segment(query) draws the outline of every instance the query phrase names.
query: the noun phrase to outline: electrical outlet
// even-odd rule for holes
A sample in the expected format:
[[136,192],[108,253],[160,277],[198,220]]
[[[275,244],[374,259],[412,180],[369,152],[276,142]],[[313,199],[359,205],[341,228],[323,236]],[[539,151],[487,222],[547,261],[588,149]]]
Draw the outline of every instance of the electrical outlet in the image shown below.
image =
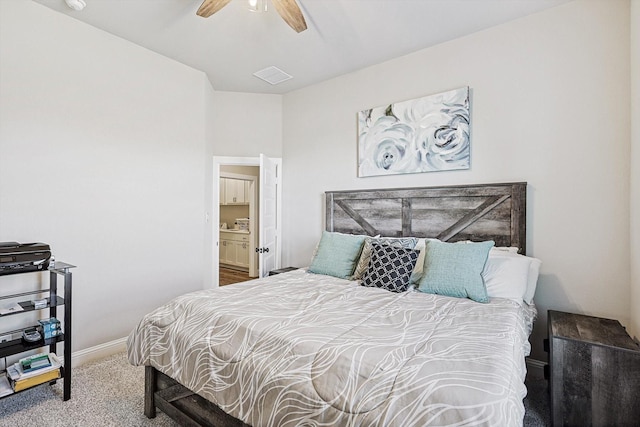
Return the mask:
[[2,343],[7,342],[11,340],[11,335],[1,335],[0,338],[0,343]]

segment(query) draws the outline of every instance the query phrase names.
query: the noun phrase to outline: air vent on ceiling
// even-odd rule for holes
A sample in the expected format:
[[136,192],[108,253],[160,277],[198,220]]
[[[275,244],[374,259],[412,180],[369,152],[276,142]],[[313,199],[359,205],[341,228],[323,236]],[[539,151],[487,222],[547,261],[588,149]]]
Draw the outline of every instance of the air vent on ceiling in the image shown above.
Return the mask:
[[274,66],[270,66],[262,70],[253,73],[253,75],[273,85],[275,85],[290,79],[293,77],[280,69]]

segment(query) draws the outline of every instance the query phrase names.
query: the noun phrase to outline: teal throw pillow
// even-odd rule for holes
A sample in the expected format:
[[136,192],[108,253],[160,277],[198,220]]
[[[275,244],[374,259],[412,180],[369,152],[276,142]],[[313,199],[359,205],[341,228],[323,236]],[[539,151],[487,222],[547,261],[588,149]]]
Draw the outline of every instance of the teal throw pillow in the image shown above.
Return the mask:
[[423,292],[461,298],[468,298],[478,302],[489,302],[484,282],[481,274],[484,268],[490,250],[494,245],[493,241],[473,243],[447,243],[429,239],[426,243],[426,249],[423,276],[419,282],[418,289]]
[[331,232],[324,231],[315,256],[312,261],[309,271],[313,273],[323,274],[345,279],[349,279],[353,273],[361,252],[364,241],[367,236],[361,235],[354,235]]

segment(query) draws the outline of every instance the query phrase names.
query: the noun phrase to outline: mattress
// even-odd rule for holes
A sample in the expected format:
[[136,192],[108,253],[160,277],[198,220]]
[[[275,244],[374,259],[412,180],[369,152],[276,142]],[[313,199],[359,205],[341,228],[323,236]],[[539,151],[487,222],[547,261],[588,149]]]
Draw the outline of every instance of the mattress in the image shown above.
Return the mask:
[[530,351],[528,340],[536,314],[535,307],[495,297],[487,304],[412,291],[400,293],[360,286],[358,282],[309,273],[302,269],[258,280],[182,295],[145,316],[128,338],[128,357],[131,364],[152,366],[214,403],[231,415],[253,426],[382,426],[475,425],[520,426],[523,422],[525,387],[525,357]]

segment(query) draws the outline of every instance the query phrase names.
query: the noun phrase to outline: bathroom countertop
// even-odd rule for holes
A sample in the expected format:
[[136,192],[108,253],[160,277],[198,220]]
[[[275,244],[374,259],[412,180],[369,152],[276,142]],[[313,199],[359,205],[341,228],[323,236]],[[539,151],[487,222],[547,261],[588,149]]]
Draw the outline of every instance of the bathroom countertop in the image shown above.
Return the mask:
[[220,232],[227,232],[239,234],[247,234],[251,233],[247,230],[235,229],[220,229]]

